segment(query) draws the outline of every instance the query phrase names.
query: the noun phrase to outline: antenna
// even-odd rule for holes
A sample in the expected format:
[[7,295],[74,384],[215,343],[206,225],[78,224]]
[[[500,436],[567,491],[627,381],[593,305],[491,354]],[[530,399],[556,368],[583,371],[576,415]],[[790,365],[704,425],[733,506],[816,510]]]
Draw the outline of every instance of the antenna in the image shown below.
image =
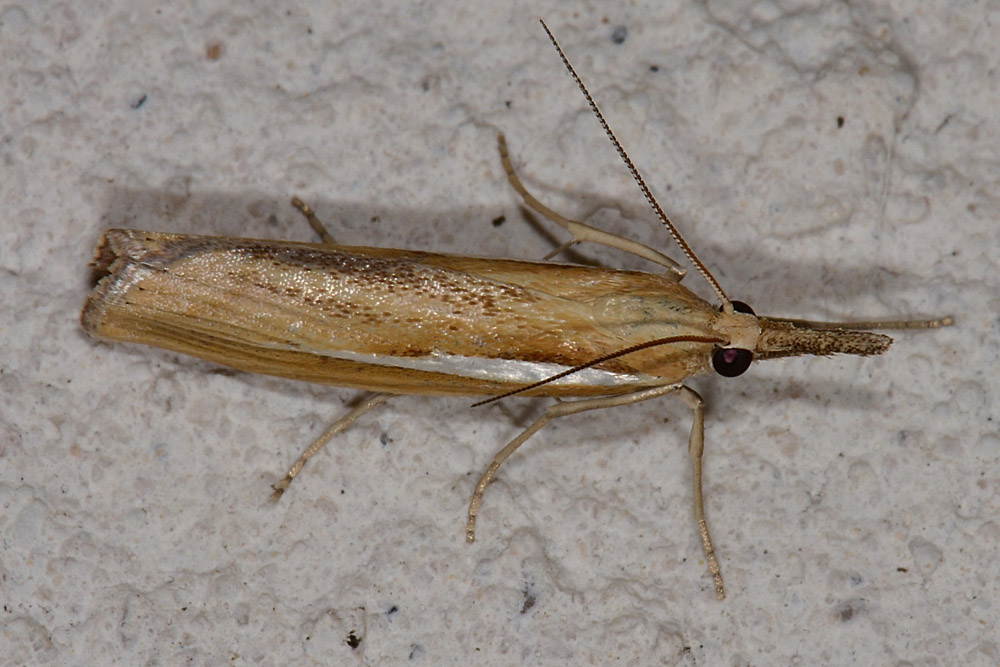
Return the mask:
[[538,19],[556,50],[566,68],[577,84],[594,114],[604,130],[652,209],[684,254],[713,290],[721,302],[726,312],[732,312],[733,308],[732,303],[716,279],[699,258],[667,216],[616,136],[593,98],[543,19]]

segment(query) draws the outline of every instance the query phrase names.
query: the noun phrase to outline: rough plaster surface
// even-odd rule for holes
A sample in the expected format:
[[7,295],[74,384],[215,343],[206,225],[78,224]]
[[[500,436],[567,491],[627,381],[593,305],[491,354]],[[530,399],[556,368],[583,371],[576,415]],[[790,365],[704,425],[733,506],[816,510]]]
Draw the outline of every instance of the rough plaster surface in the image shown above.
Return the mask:
[[[115,2],[0,4],[0,203],[0,538],[0,660],[15,664],[415,664],[987,665],[1000,663],[998,396],[1000,157],[997,116],[1000,6],[987,2],[785,2],[479,3],[337,2],[278,9],[205,0],[146,9]],[[268,487],[326,422],[350,405],[354,392],[233,373],[154,349],[89,341],[77,326],[92,245],[104,226],[308,240],[309,232],[286,203],[293,193],[313,203],[343,242],[527,258],[541,257],[561,236],[526,221],[495,157],[494,135],[503,129],[525,181],[550,205],[679,256],[657,225],[534,20],[546,17],[661,200],[729,292],[763,313],[835,318],[955,313],[957,328],[902,335],[884,358],[769,361],[736,380],[706,377],[690,381],[708,400],[707,508],[731,597],[714,600],[693,525],[685,444],[690,415],[674,400],[570,418],[547,429],[509,461],[487,493],[476,544],[463,542],[463,518],[472,483],[497,448],[540,412],[540,402],[519,399],[475,410],[463,399],[400,398],[361,422],[314,461],[277,506],[267,501]],[[577,255],[617,266],[648,268],[632,258],[584,246]],[[686,283],[709,296],[693,274]]]

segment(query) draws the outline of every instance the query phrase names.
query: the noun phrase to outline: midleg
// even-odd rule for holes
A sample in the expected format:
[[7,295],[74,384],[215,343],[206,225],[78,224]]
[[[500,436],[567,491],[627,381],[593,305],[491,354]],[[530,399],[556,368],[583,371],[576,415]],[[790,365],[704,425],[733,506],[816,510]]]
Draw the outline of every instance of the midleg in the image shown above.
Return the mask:
[[514,189],[520,194],[526,206],[573,234],[573,239],[563,244],[544,258],[548,259],[575,244],[587,241],[617,249],[643,258],[665,267],[669,270],[672,278],[679,281],[687,271],[675,261],[652,248],[623,237],[615,235],[577,221],[566,218],[544,205],[527,191],[516,174],[509,157],[504,135],[498,134],[498,146],[502,163],[509,182]]

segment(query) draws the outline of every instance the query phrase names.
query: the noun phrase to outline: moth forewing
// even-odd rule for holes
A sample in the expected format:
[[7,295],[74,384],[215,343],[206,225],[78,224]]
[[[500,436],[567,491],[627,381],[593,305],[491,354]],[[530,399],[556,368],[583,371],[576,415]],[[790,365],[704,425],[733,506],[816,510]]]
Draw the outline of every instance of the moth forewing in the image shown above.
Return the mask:
[[[445,395],[491,395],[511,391],[639,342],[669,336],[708,337],[721,314],[674,280],[650,274],[569,265],[464,257],[388,249],[171,234],[115,229],[104,232],[92,266],[99,279],[82,312],[83,328],[94,337],[140,343],[166,348],[246,371],[375,391]],[[588,396],[627,393],[643,387],[674,383],[705,368],[712,345],[688,341],[614,359],[526,393],[547,396]]]

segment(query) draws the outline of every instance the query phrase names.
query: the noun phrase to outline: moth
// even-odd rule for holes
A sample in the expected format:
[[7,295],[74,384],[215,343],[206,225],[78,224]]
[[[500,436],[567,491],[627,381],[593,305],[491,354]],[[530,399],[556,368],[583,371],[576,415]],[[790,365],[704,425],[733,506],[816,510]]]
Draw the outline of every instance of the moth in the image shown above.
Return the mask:
[[675,395],[693,412],[689,441],[695,520],[717,598],[725,598],[725,587],[706,519],[703,499],[704,401],[683,381],[702,372],[735,378],[755,361],[801,355],[881,355],[892,340],[874,329],[926,329],[952,324],[952,318],[882,322],[821,322],[758,316],[745,304],[730,299],[662,210],[544,21],[543,28],[651,207],[689,261],[715,293],[720,305],[710,304],[680,284],[685,272],[677,263],[653,249],[566,218],[544,206],[524,188],[511,163],[502,134],[497,143],[508,180],[528,207],[572,233],[570,245],[588,240],[640,256],[667,269],[661,274],[555,263],[458,256],[418,251],[337,245],[306,204],[292,200],[321,237],[319,244],[111,229],[102,234],[91,265],[95,283],[83,306],[81,321],[85,332],[98,339],[138,343],[172,350],[239,370],[374,392],[317,438],[273,489],[277,500],[310,458],[336,434],[395,394],[481,396],[488,402],[513,395],[559,398],[533,423],[498,451],[474,487],[466,523],[466,537],[471,543],[484,492],[506,458],[553,418]]

